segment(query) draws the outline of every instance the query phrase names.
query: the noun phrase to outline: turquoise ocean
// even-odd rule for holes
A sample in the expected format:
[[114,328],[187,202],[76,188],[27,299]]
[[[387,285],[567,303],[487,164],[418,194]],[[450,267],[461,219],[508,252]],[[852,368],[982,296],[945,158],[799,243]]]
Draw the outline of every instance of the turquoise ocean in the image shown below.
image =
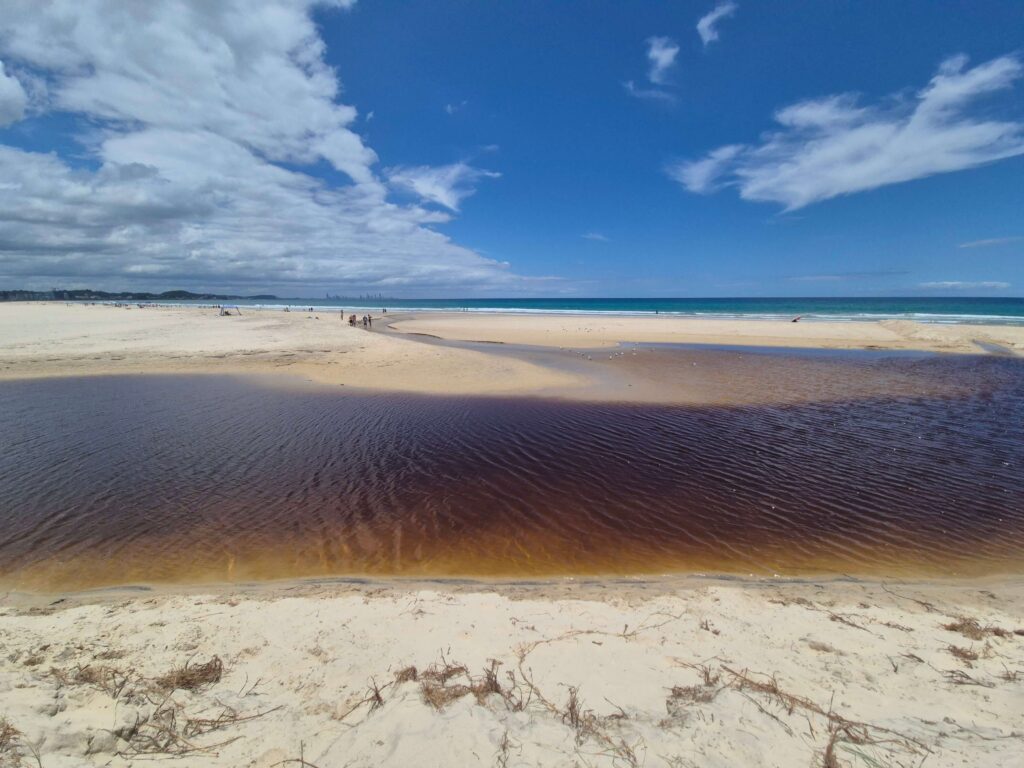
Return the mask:
[[[320,311],[352,310],[356,312],[407,311],[444,311],[640,315],[662,314],[680,316],[763,319],[791,319],[799,315],[804,320],[874,321],[889,319],[906,319],[920,322],[998,324],[1024,325],[1024,298],[930,297],[908,298],[463,298],[441,299],[349,298],[299,298],[268,300],[232,300],[226,304],[276,310],[310,308]],[[210,302],[172,302],[178,304],[210,305]]]

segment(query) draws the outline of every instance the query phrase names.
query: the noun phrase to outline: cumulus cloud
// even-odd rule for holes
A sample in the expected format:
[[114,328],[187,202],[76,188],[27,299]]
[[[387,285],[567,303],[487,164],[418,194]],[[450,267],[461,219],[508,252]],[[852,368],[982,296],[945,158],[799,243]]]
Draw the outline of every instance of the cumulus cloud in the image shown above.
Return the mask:
[[18,79],[7,73],[4,62],[0,59],[0,127],[7,126],[22,119],[28,102],[28,97],[22,85]]
[[388,180],[392,187],[414,193],[424,201],[442,206],[454,212],[458,212],[461,201],[475,193],[475,183],[484,178],[499,178],[501,173],[475,168],[464,162],[452,164],[438,167],[424,166],[388,168],[386,173]]
[[938,174],[968,169],[1024,153],[1024,123],[1016,120],[998,120],[972,108],[982,98],[1012,89],[1024,70],[1017,56],[1008,55],[968,68],[964,55],[945,60],[928,85],[909,98],[895,98],[864,107],[853,94],[842,94],[804,101],[781,109],[773,116],[781,128],[763,135],[759,144],[721,146],[700,160],[672,163],[667,173],[692,192],[708,193],[729,185],[737,188],[742,199],[780,203],[790,211],[830,198]]
[[[295,288],[313,287],[448,287],[517,289],[523,282],[507,266],[458,245],[433,227],[451,216],[418,203],[396,204],[377,168],[378,156],[354,130],[357,109],[339,102],[339,75],[324,62],[324,44],[311,17],[312,3],[305,0],[228,1],[180,0],[158,3],[59,0],[51,3],[11,0],[0,17],[0,59],[46,77],[45,100],[33,109],[68,112],[85,118],[96,128],[76,146],[63,140],[45,154],[0,145],[0,280],[25,286],[63,284]],[[416,169],[420,198],[456,210],[475,180],[492,174],[460,165]],[[321,177],[311,171],[326,164],[345,176]],[[348,6],[344,0],[317,5]],[[424,185],[433,172],[434,186]]]
[[975,282],[967,281],[933,281],[920,283],[918,287],[927,290],[1001,290],[1010,288],[1011,284],[1007,282],[997,281],[979,281]]
[[661,85],[666,83],[668,70],[672,67],[679,52],[679,46],[667,37],[652,37],[647,40],[648,47],[647,56],[650,62],[650,68],[648,74],[649,79],[653,84]]
[[705,47],[710,43],[719,39],[718,31],[716,27],[719,22],[733,15],[736,11],[738,7],[736,3],[732,2],[724,2],[719,4],[711,11],[701,18],[698,22],[696,27],[699,35]]

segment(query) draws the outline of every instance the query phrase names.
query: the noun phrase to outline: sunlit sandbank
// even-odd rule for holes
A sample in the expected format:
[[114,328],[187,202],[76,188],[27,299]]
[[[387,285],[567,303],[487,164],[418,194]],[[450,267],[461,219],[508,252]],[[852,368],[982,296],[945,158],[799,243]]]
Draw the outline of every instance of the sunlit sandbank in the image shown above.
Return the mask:
[[[241,316],[221,317],[211,308],[65,305],[61,303],[0,303],[0,379],[130,373],[285,373],[322,383],[382,391],[458,394],[538,394],[583,399],[670,402],[721,401],[720,382],[674,377],[670,386],[628,387],[621,377],[601,388],[609,361],[627,375],[642,361],[614,358],[615,352],[630,353],[632,344],[645,342],[834,349],[908,350],[972,354],[998,352],[1013,354],[1024,351],[1024,326],[932,325],[902,321],[868,322],[800,322],[592,316],[515,316],[474,313],[377,316],[374,332],[348,325],[341,312],[286,312],[243,308]],[[524,345],[550,354],[494,354],[496,344],[424,344],[434,335],[470,342],[504,342],[501,346]]]

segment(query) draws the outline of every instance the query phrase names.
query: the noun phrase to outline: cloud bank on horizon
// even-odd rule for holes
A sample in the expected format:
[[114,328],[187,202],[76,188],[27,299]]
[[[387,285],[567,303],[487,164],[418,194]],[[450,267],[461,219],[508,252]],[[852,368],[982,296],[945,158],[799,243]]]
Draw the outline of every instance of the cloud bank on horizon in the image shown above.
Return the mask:
[[968,68],[967,56],[956,55],[943,62],[929,84],[909,98],[896,97],[876,105],[862,106],[855,94],[841,94],[803,101],[778,110],[773,118],[781,128],[764,134],[756,145],[732,144],[713,149],[702,159],[671,164],[667,173],[691,192],[704,194],[735,186],[744,200],[779,203],[789,212],[827,199],[942,173],[964,170],[1024,154],[1024,121],[986,119],[970,112],[972,105],[984,97],[1011,90],[1024,71],[1020,59],[1011,54]]
[[[431,228],[447,221],[478,180],[499,175],[459,164],[376,171],[377,155],[353,129],[357,109],[339,102],[340,80],[323,59],[325,45],[311,17],[312,2],[271,0],[255,3],[190,0],[140,4],[79,0],[41,4],[28,0],[6,4],[0,22],[0,124],[11,124],[27,116],[67,113],[88,121],[75,152],[38,152],[0,145],[0,279],[21,284],[129,282],[231,286],[302,286],[342,284],[383,289],[406,286],[522,289],[531,282],[512,273],[507,265],[483,257]],[[330,183],[304,170],[322,162],[348,177],[349,183]],[[392,185],[412,194],[414,201],[400,206],[389,199]],[[336,0],[328,4],[343,11],[351,0]],[[21,83],[35,84],[32,99]]]

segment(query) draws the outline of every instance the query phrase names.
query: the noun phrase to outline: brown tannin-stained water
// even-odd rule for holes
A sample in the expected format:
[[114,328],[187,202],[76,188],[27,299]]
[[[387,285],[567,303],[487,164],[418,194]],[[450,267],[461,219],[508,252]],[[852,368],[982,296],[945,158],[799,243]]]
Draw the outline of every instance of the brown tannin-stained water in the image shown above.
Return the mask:
[[780,354],[771,358],[791,368],[793,387],[823,393],[857,379],[856,397],[725,406],[624,405],[523,398],[452,398],[340,393],[313,387],[286,390],[239,378],[151,376],[27,381],[0,383],[0,583],[23,589],[63,589],[145,582],[192,582],[339,575],[519,577],[684,572],[954,576],[1023,572],[1024,544],[1024,361],[991,357],[837,358],[826,365]]

